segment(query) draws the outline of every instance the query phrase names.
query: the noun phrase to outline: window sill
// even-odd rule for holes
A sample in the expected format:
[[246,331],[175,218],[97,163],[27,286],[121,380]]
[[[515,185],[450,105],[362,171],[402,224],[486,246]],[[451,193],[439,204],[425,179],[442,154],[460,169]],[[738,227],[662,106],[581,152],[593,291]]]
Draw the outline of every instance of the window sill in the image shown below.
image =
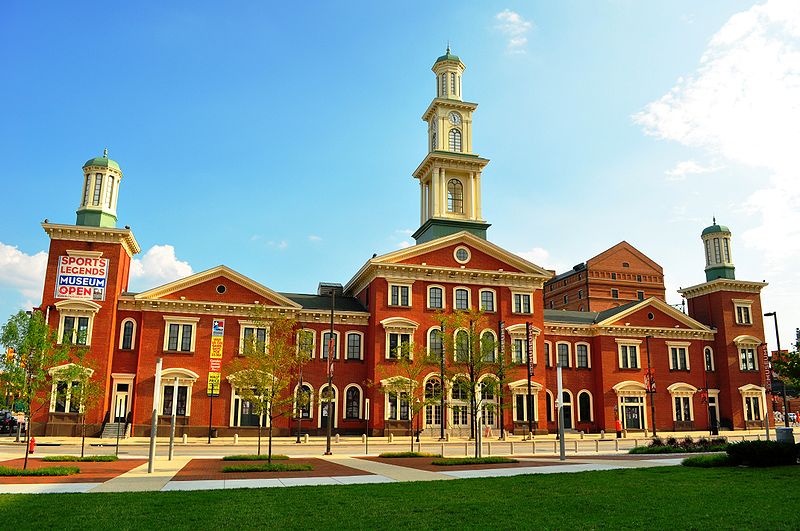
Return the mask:
[[532,316],[533,314],[533,312],[512,312],[512,315],[519,315]]
[[390,308],[410,308],[413,306],[409,305],[398,305],[388,304],[387,306]]
[[618,370],[623,371],[627,371],[632,372],[636,371],[637,372],[642,370],[641,368],[637,367],[631,367],[627,368],[619,367]]
[[426,310],[430,311],[434,311],[434,312],[438,311],[442,311],[446,310],[446,308],[438,307],[440,308],[434,307],[426,307]]
[[363,358],[348,358],[344,360],[345,363],[352,362],[362,362],[364,361]]
[[758,373],[761,371],[758,369],[741,369],[740,367],[740,372],[749,373]]
[[174,354],[189,355],[193,355],[195,351],[181,351],[163,350],[164,355],[165,354]]

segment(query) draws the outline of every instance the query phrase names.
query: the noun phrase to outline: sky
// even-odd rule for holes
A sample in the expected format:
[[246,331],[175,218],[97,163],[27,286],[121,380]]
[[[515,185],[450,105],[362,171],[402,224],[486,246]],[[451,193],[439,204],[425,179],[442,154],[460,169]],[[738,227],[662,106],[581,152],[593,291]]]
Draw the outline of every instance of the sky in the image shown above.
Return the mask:
[[[704,259],[700,233],[713,219],[731,228],[737,279],[770,282],[763,292],[764,311],[778,311],[783,348],[791,342],[800,323],[800,25],[800,2],[726,0],[647,2],[628,0],[541,2],[392,2],[323,1],[291,2],[29,2],[9,0],[0,4],[0,178],[5,190],[0,217],[0,317],[39,304],[49,243],[40,222],[73,223],[81,194],[83,162],[107,149],[124,171],[118,206],[119,226],[130,225],[143,250],[132,267],[130,290],[140,291],[222,263],[278,291],[314,293],[319,281],[346,283],[369,257],[412,244],[411,234],[419,227],[419,188],[411,173],[425,156],[427,128],[420,118],[436,92],[431,67],[448,43],[467,66],[462,85],[464,99],[479,103],[473,122],[473,151],[491,160],[482,178],[483,209],[492,242],[559,273],[625,239],[664,267],[668,303],[680,304],[676,289],[704,282]],[[768,321],[767,340],[774,347],[773,323]]]

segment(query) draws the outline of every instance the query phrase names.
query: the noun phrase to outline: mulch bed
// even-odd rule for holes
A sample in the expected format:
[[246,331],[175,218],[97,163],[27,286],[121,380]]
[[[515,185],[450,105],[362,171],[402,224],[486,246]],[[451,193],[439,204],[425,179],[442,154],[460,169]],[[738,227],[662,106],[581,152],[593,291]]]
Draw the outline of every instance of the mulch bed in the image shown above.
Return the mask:
[[[223,461],[219,459],[193,459],[186,465],[173,477],[171,481],[206,480],[262,479],[267,478],[289,478],[370,475],[369,472],[354,469],[325,460],[313,458],[291,458],[287,460],[274,461],[278,463],[285,463],[308,464],[313,466],[313,470],[305,471],[277,472],[250,472],[228,473],[222,472],[223,467],[238,464],[253,464],[253,461]],[[259,461],[259,463],[266,463],[266,461]]]
[[[66,476],[0,477],[0,484],[26,484],[59,483],[98,483],[110,480],[147,462],[143,459],[124,459],[114,462],[94,462],[64,463],[44,462],[40,459],[34,458],[29,458],[28,465],[29,469],[59,466],[77,466],[81,471],[77,474]],[[0,462],[0,466],[23,468],[24,459],[14,459]]]
[[358,457],[361,459],[422,470],[438,472],[442,472],[464,470],[475,470],[547,466],[551,466],[560,462],[551,463],[539,461],[527,461],[521,460],[516,463],[476,464],[458,465],[433,465],[431,462],[436,458],[421,458],[419,457],[407,458]]

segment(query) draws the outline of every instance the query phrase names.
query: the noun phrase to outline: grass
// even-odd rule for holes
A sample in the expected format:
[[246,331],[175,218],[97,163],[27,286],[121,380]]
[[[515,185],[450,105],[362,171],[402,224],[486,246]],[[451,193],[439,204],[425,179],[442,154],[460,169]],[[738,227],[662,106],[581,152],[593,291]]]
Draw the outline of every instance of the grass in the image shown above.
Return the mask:
[[437,465],[447,466],[460,465],[481,464],[517,463],[519,461],[515,459],[503,457],[483,457],[479,458],[471,457],[466,457],[462,458],[446,458],[436,459],[432,461],[432,464]]
[[57,455],[53,456],[46,456],[40,459],[46,462],[113,462],[118,461],[118,457],[114,455],[106,455],[84,456],[85,457],[62,455]]
[[110,529],[117,531],[132,529],[217,529],[221,527],[284,529],[473,529],[477,528],[514,529],[546,528],[577,529],[797,529],[797,493],[800,486],[800,465],[762,469],[737,467],[713,468],[666,467],[426,482],[254,489],[219,491],[68,494],[0,495],[0,505],[7,514],[35,515],[34,518],[14,518],[14,529]]
[[226,473],[243,472],[276,472],[299,471],[304,471],[313,470],[313,466],[308,464],[286,463],[258,463],[254,464],[244,464],[230,465],[223,467],[222,472]]
[[420,452],[413,452],[407,451],[405,452],[386,452],[379,454],[379,457],[384,458],[411,458],[415,457],[438,458],[442,458],[441,454],[437,454]]
[[[268,460],[268,455],[245,454],[240,455],[236,455],[226,456],[221,459],[227,461],[264,461]],[[287,460],[288,456],[280,454],[273,454],[271,460]]]
[[717,467],[732,466],[735,464],[731,458],[726,454],[712,454],[708,455],[697,455],[686,458],[682,461],[682,465],[692,467],[708,468]]
[[45,476],[64,476],[73,475],[79,473],[80,469],[76,467],[62,466],[57,466],[28,469],[0,466],[0,477],[22,477]]
[[728,445],[715,445],[711,446],[689,449],[673,446],[642,446],[633,448],[628,451],[629,454],[660,454],[683,453],[696,453],[719,452],[724,452]]

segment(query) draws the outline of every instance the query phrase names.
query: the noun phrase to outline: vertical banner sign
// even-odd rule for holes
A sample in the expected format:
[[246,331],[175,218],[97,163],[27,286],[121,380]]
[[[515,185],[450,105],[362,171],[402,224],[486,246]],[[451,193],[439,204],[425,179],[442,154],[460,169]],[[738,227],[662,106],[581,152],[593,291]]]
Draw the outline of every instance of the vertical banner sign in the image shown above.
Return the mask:
[[762,347],[763,351],[763,364],[765,371],[765,386],[768,393],[772,393],[772,373],[771,360],[769,354],[768,346],[765,343]]
[[500,321],[498,325],[499,342],[500,358],[502,361],[505,353],[505,325],[504,321]]
[[223,352],[224,328],[224,319],[214,319],[212,322],[212,332],[210,354],[210,361],[208,377],[207,396],[219,396],[221,381],[221,367]]
[[58,299],[76,299],[98,301],[105,301],[105,296],[109,263],[110,259],[80,256],[59,256],[55,292],[54,297]]
[[528,374],[533,376],[533,360],[534,344],[532,334],[532,325],[530,322],[526,322],[526,340],[527,356]]

